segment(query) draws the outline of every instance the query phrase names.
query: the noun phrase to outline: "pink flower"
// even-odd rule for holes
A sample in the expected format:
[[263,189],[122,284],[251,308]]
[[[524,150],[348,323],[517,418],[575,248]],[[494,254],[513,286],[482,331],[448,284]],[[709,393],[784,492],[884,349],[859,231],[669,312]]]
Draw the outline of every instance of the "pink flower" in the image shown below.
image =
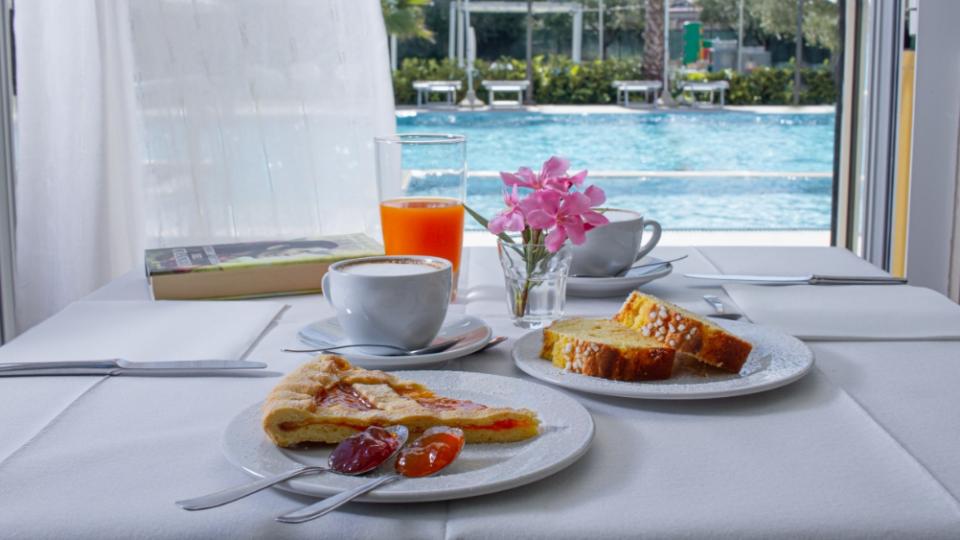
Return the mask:
[[548,188],[556,190],[566,194],[573,186],[581,186],[588,173],[588,170],[583,170],[572,176],[563,176],[546,180],[544,185]]
[[[591,209],[580,215],[585,222],[585,230],[590,231],[588,230],[608,224],[609,220],[601,214]],[[602,189],[594,185],[590,185],[583,193],[589,200],[589,205],[592,208],[602,205],[605,201],[605,194]]]
[[531,229],[550,230],[544,242],[549,251],[554,252],[559,250],[568,237],[575,246],[585,242],[585,234],[588,229],[606,224],[608,220],[597,212],[590,210],[594,200],[604,201],[605,197],[601,189],[592,186],[584,192],[562,193],[552,190],[543,190],[532,194],[519,203]]
[[539,176],[534,174],[532,170],[526,167],[521,167],[516,173],[500,172],[501,179],[507,187],[523,187],[537,190],[542,189],[543,185]]
[[508,207],[488,222],[488,230],[494,234],[498,235],[505,231],[518,232],[522,231],[525,227],[524,216],[520,208],[520,203],[518,193],[518,187],[514,185],[511,193],[504,193],[504,202]]
[[580,185],[588,172],[583,170],[572,177],[565,176],[569,166],[568,160],[554,155],[544,163],[539,174],[533,172],[530,168],[522,167],[515,173],[501,172],[500,176],[506,186],[527,188],[537,191],[548,188],[567,193],[572,185]]

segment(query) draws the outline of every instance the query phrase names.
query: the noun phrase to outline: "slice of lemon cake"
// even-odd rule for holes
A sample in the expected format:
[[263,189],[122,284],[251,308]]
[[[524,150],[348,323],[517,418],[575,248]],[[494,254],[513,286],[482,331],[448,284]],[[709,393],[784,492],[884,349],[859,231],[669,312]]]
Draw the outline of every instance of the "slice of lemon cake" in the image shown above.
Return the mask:
[[552,362],[556,366],[565,370],[586,375],[624,381],[668,379],[672,373],[675,351],[656,340],[641,334],[609,319],[592,319],[576,318],[557,321],[544,330],[541,357]]
[[739,373],[752,349],[752,345],[704,318],[671,303],[649,295],[634,291],[627,299],[619,311],[614,317],[615,321],[638,331],[641,335],[652,338],[658,342],[675,349],[679,352],[691,355],[701,362],[734,373]]

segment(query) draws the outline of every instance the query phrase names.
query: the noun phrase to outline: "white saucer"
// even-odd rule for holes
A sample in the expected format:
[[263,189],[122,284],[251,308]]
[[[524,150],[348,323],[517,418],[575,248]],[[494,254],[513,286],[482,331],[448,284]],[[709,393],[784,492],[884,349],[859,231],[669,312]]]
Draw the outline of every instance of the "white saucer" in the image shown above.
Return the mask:
[[[625,295],[643,285],[666,276],[672,272],[674,266],[670,263],[660,266],[654,266],[632,270],[622,277],[567,277],[567,294],[571,296],[590,297],[605,297]],[[644,257],[639,263],[655,263],[663,260],[655,257]]]
[[[448,315],[435,340],[462,339],[453,347],[443,352],[413,356],[397,356],[390,349],[373,347],[362,347],[343,349],[334,352],[347,358],[356,365],[371,369],[404,369],[435,365],[474,353],[485,346],[492,339],[493,331],[482,319],[470,316]],[[349,344],[351,342],[344,333],[335,316],[306,325],[298,333],[299,340],[312,347],[324,347]]]
[[778,330],[765,326],[741,322],[719,320],[715,322],[753,345],[753,349],[739,374],[687,372],[675,372],[672,378],[664,380],[631,382],[618,381],[566,372],[539,356],[542,345],[542,331],[529,332],[517,341],[513,350],[514,363],[523,371],[536,378],[556,385],[588,393],[640,399],[668,399],[677,400],[722,398],[757,393],[784,386],[801,378],[811,370],[814,364],[814,354],[803,342]]
[[[517,378],[456,371],[411,371],[399,373],[401,377],[422,383],[441,395],[496,406],[527,408],[536,412],[541,421],[540,434],[532,439],[511,443],[467,444],[455,462],[435,476],[402,480],[375,490],[359,498],[360,502],[401,503],[447,500],[481,495],[511,489],[551,476],[575,462],[586,453],[593,439],[594,424],[590,413],[573,398],[548,386]],[[262,426],[262,402],[246,408],[230,422],[222,439],[223,451],[230,462],[257,478],[278,474],[305,465],[326,465],[331,445],[303,448],[279,448],[265,436]],[[280,484],[278,488],[317,497],[327,497],[361,485],[372,477],[389,473],[391,468],[384,467],[360,478],[325,473],[306,476]]]

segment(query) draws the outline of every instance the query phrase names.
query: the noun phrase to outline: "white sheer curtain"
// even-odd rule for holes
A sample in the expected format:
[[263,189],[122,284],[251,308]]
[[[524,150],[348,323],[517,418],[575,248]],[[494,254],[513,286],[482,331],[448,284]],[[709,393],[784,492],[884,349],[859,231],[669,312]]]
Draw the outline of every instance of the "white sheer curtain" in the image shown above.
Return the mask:
[[143,112],[149,208],[146,215],[148,242],[165,245],[224,240],[307,236],[325,233],[372,231],[376,222],[377,200],[373,156],[373,136],[393,133],[395,120],[386,39],[379,3],[375,0],[273,0],[249,0],[229,2],[187,2],[168,0],[142,0],[130,3],[137,74],[137,90]]
[[15,26],[18,94],[16,120],[16,247],[15,304],[17,330],[24,330],[117,275],[130,269],[142,259],[143,231],[139,144],[132,80],[133,67],[129,44],[129,22],[124,2],[78,0],[69,2],[33,0],[16,4]]
[[26,328],[116,276],[142,264],[142,246],[286,237],[375,230],[377,193],[372,148],[373,136],[394,132],[394,119],[386,37],[377,0],[247,0],[226,2],[205,0],[30,0],[16,3],[16,36],[18,72],[17,153],[17,263],[16,300],[18,328]]

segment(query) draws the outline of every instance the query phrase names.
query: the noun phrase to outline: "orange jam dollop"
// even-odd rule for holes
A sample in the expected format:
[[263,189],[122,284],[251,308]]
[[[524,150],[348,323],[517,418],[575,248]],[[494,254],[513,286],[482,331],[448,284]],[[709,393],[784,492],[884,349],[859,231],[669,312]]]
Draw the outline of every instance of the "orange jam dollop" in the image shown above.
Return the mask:
[[463,447],[465,439],[461,429],[441,426],[431,428],[409,446],[402,450],[396,462],[395,468],[398,473],[408,477],[421,477],[428,476],[446,467],[456,459]]
[[362,432],[341,441],[330,455],[329,465],[338,472],[350,474],[372,470],[388,459],[399,446],[400,442],[394,434],[384,428],[373,426]]

